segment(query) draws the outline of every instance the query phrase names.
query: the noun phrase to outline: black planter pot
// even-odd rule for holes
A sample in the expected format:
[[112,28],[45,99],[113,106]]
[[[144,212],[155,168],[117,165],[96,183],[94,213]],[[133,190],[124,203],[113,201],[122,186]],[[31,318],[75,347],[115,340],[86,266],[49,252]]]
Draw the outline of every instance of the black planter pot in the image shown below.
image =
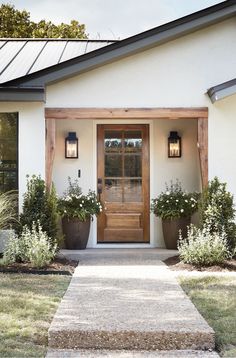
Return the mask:
[[65,245],[66,249],[77,250],[81,250],[86,248],[89,236],[90,229],[90,225],[91,221],[90,218],[85,221],[81,221],[77,218],[68,218],[64,217],[63,219],[62,217],[62,228],[65,239]]
[[182,235],[182,237],[185,238],[187,237],[187,226],[189,226],[191,222],[191,217],[181,217],[183,218],[171,219],[162,219],[163,237],[164,235],[165,244],[167,249],[177,249],[177,242],[179,238],[179,232],[181,229]]

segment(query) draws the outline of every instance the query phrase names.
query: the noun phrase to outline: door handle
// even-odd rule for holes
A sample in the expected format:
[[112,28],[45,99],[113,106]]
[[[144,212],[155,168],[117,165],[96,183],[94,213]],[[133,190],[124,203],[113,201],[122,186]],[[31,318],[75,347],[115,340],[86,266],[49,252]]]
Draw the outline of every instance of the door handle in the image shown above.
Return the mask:
[[102,178],[98,178],[97,183],[97,189],[98,195],[102,194],[103,187],[102,182]]

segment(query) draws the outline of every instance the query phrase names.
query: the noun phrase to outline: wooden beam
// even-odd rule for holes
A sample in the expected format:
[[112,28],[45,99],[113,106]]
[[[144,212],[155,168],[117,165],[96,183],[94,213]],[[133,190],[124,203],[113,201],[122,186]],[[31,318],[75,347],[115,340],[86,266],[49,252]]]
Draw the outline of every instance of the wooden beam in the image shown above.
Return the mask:
[[198,144],[200,163],[201,176],[202,182],[202,187],[206,187],[208,183],[208,119],[206,118],[198,118]]
[[46,157],[45,161],[46,165],[45,171],[46,169],[46,184],[49,189],[51,189],[52,179],[53,163],[55,154],[56,136],[56,126],[55,119],[46,119]]
[[208,108],[45,108],[45,118],[50,119],[89,119],[180,119],[184,118],[188,119],[195,118],[208,118]]

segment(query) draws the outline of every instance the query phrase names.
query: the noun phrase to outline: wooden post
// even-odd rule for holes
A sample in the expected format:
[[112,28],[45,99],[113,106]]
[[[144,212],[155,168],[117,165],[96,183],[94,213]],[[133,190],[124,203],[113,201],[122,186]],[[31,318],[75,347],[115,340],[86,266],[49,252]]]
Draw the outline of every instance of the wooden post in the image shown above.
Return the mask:
[[208,182],[208,118],[198,118],[198,144],[200,163],[201,176],[202,182],[202,186],[203,188],[207,186]]
[[56,130],[55,119],[51,118],[50,119],[46,119],[46,156],[45,160],[46,166],[46,184],[49,190],[50,188],[51,190],[52,179],[53,163],[55,154],[56,134]]

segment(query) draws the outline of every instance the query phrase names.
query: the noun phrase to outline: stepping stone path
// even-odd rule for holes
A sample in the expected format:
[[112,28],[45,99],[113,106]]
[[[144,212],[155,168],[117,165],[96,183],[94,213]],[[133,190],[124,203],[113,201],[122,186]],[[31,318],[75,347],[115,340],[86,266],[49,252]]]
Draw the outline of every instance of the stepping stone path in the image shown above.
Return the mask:
[[151,357],[218,357],[216,353],[208,351],[214,350],[215,344],[214,332],[209,326],[183,291],[172,273],[161,260],[176,254],[176,252],[154,249],[115,249],[89,250],[67,253],[72,259],[74,254],[81,261],[76,269],[68,289],[56,313],[49,330],[49,347],[48,358],[61,357],[118,357]]

